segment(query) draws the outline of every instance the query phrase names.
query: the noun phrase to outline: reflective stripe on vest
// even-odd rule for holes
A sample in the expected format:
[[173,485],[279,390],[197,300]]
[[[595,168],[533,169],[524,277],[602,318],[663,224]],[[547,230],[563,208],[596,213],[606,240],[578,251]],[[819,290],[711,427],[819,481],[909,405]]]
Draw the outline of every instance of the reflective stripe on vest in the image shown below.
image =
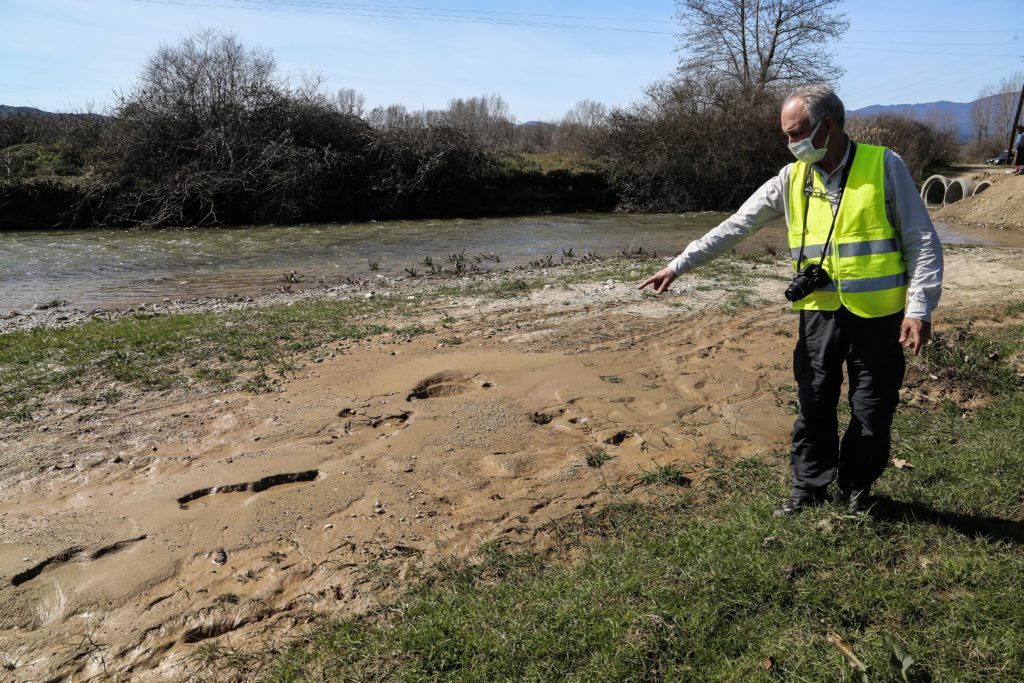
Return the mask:
[[[904,308],[907,281],[899,237],[885,215],[884,188],[884,147],[858,143],[846,188],[842,198],[831,243],[824,245],[832,219],[832,208],[818,174],[812,172],[813,194],[808,198],[804,192],[810,165],[801,161],[793,164],[788,191],[789,222],[788,238],[795,271],[803,242],[803,266],[812,261],[816,263],[825,250],[824,267],[833,281],[829,286],[816,290],[806,298],[793,304],[795,310],[836,310],[842,305],[858,316],[869,318],[895,314]],[[805,209],[807,213],[807,233],[803,234]]]

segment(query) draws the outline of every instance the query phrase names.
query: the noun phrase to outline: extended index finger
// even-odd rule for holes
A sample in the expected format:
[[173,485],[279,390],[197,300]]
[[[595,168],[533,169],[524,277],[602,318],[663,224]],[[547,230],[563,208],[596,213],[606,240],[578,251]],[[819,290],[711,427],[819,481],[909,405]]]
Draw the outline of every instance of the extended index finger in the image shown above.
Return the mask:
[[637,290],[640,290],[650,285],[655,283],[657,279],[657,274],[648,278],[636,287]]

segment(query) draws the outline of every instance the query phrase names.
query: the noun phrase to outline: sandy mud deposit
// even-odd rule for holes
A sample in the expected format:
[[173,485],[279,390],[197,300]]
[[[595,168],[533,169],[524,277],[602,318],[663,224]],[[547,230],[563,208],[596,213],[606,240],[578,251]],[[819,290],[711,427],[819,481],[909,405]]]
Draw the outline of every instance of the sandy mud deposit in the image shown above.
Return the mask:
[[[637,485],[637,475],[656,464],[678,464],[699,485],[702,466],[711,448],[731,457],[754,454],[784,458],[794,408],[790,362],[797,324],[782,300],[786,265],[753,265],[745,304],[735,305],[699,274],[681,279],[669,296],[643,296],[628,281],[551,287],[516,299],[441,299],[422,315],[448,325],[404,343],[346,342],[320,363],[311,359],[277,394],[159,395],[109,406],[70,410],[27,424],[5,424],[0,433],[0,648],[4,680],[188,679],[196,649],[211,641],[250,649],[295,636],[317,616],[355,614],[386,600],[442,560],[468,557],[483,542],[497,540],[543,549],[552,535],[585,512],[614,501],[641,500],[657,491]],[[1023,278],[1020,251],[961,249],[950,252],[943,314],[1018,296]],[[600,468],[586,466],[587,449],[604,449],[611,458]]]

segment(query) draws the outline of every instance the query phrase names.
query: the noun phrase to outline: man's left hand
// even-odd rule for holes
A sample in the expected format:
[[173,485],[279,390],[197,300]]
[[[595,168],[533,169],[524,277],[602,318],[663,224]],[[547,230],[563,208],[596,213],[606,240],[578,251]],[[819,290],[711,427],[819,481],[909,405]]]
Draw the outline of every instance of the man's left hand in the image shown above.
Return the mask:
[[914,355],[917,356],[922,348],[928,343],[931,335],[931,323],[926,321],[913,318],[905,317],[902,323],[899,341],[901,345],[912,349]]

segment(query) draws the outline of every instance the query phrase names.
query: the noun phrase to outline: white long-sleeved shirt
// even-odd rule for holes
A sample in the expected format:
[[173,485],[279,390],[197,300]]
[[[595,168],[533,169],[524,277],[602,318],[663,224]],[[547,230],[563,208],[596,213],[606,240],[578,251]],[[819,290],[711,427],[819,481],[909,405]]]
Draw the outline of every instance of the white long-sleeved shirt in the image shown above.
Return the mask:
[[[886,217],[899,236],[908,278],[908,289],[905,313],[907,317],[930,321],[932,311],[937,307],[941,293],[943,258],[941,243],[906,165],[898,154],[886,149],[884,155],[884,188]],[[788,187],[794,164],[790,163],[760,187],[735,213],[699,239],[692,242],[669,265],[676,274],[680,275],[704,264],[726,252],[773,220],[783,216],[789,224]],[[816,163],[812,167],[825,187],[835,210],[844,168],[849,158],[850,142],[839,165],[829,174]]]

